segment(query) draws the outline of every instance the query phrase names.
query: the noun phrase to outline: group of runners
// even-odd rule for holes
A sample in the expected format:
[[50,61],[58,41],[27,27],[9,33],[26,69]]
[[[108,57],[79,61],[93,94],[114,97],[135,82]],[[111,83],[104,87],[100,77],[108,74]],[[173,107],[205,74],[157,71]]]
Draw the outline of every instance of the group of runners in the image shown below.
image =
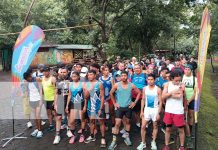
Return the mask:
[[[102,148],[106,147],[110,150],[114,150],[118,143],[119,133],[121,133],[126,145],[131,147],[132,143],[130,136],[131,125],[137,126],[139,133],[141,132],[141,140],[138,144],[137,150],[141,150],[146,148],[146,129],[151,122],[153,126],[151,149],[157,149],[156,141],[158,134],[158,127],[160,125],[165,134],[165,143],[164,150],[169,150],[170,137],[173,125],[178,129],[180,144],[179,150],[183,150],[192,145],[192,128],[194,121],[194,102],[196,87],[195,69],[198,67],[193,58],[188,59],[184,57],[177,58],[172,63],[170,59],[144,58],[139,61],[134,57],[130,60],[121,60],[119,56],[114,64],[110,64],[105,60],[101,65],[95,62],[88,64],[77,63],[71,67],[63,65],[59,66],[56,70],[52,70],[48,67],[42,64],[38,65],[38,69],[35,73],[30,68],[24,75],[23,90],[34,113],[35,123],[35,129],[30,135],[37,138],[42,138],[45,129],[42,129],[41,110],[44,104],[47,112],[49,126],[48,131],[56,131],[54,138],[53,144],[57,144],[61,142],[61,137],[60,133],[66,129],[66,135],[69,139],[70,144],[77,142],[87,144],[96,140],[96,134],[100,126],[101,143],[99,143]],[[106,132],[111,132],[111,141],[106,142],[105,137]],[[85,136],[84,131],[89,129],[89,136]],[[30,128],[31,123],[28,122]]]

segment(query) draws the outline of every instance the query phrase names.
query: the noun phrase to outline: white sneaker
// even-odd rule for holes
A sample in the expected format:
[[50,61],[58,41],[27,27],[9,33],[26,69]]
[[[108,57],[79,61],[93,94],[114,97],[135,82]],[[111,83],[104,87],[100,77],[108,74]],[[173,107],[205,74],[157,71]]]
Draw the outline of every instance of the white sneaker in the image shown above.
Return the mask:
[[43,134],[42,131],[38,131],[37,136],[36,134],[36,138],[42,138]]
[[146,148],[146,144],[141,142],[139,146],[138,145],[137,150],[144,150],[142,149]]
[[136,123],[136,125],[139,129],[141,127],[140,124],[141,123]]
[[120,130],[121,135],[122,134],[126,133],[125,129],[123,128],[124,129]]
[[55,138],[53,142],[54,145],[59,144],[60,140],[60,136],[55,136]]
[[30,122],[31,121],[27,122],[27,128],[31,128],[32,127],[32,123]]
[[45,121],[41,121],[41,125],[43,126],[47,123]]
[[122,136],[124,138],[125,138],[129,137],[129,133],[125,132]]
[[157,150],[157,146],[155,141],[152,140],[151,145],[151,149],[153,150]]
[[70,139],[73,135],[72,132],[69,130],[67,130],[67,134],[66,134]]
[[31,136],[36,137],[38,132],[38,129],[35,129],[31,134]]

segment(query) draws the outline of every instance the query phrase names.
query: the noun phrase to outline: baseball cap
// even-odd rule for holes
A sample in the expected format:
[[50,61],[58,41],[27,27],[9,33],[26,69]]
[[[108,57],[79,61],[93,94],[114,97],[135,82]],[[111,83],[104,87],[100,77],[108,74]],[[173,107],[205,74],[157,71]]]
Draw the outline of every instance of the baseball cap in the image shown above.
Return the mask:
[[43,68],[43,71],[50,71],[50,68],[46,66]]
[[37,67],[39,69],[44,69],[45,65],[43,64],[38,64]]
[[120,70],[116,72],[116,76],[121,76],[121,71]]
[[80,74],[80,77],[85,77],[87,75],[88,69],[87,67],[82,67]]
[[192,70],[193,69],[192,65],[188,64],[187,64],[183,67],[188,68]]

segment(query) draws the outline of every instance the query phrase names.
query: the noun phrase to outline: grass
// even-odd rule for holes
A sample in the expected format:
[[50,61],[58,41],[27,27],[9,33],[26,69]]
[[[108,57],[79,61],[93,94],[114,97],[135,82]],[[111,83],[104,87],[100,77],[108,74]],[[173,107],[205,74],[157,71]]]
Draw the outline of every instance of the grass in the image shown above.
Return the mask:
[[[198,120],[199,127],[198,130],[198,149],[201,150],[213,150],[218,148],[218,93],[216,93],[216,98],[215,96],[215,92],[213,92],[213,87],[211,86],[215,86],[218,87],[218,73],[212,73],[210,64],[208,63],[206,67],[203,84],[202,94],[201,99],[201,103],[199,115]],[[215,63],[216,72],[218,72],[218,62]]]

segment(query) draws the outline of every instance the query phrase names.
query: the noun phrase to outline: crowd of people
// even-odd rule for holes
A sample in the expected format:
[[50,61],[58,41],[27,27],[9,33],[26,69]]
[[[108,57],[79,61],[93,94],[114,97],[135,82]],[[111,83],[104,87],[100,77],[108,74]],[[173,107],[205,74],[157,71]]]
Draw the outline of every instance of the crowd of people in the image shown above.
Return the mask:
[[[173,126],[178,129],[180,144],[179,150],[183,150],[187,147],[192,147],[192,129],[194,121],[194,102],[196,87],[196,81],[195,72],[197,65],[193,58],[179,57],[173,61],[169,58],[145,58],[139,61],[134,57],[130,60],[122,60],[117,56],[116,62],[110,65],[107,60],[100,64],[93,61],[91,64],[77,63],[72,66],[61,65],[57,68],[52,70],[47,66],[39,63],[37,71],[29,69],[23,75],[24,81],[22,85],[23,93],[25,99],[34,112],[35,128],[31,136],[42,139],[44,130],[41,126],[46,123],[41,118],[41,111],[43,104],[47,111],[48,121],[45,121],[49,124],[48,131],[55,131],[53,144],[58,144],[61,140],[60,132],[63,132],[66,128],[66,135],[69,139],[70,144],[77,142],[76,138],[78,135],[78,142],[87,144],[96,140],[96,135],[99,126],[101,138],[100,147],[108,147],[108,150],[114,150],[118,143],[119,133],[121,133],[126,145],[131,147],[132,143],[130,136],[131,125],[135,125],[141,133],[141,143],[138,143],[137,150],[141,150],[146,148],[146,129],[151,122],[153,126],[151,149],[157,149],[156,140],[158,136],[158,126],[160,126],[165,134],[165,145],[162,150],[169,150],[170,138]],[[105,137],[105,132],[111,132],[111,141],[106,142]],[[85,137],[84,130],[89,129],[89,136]],[[32,124],[30,121],[26,124],[31,128]]]

